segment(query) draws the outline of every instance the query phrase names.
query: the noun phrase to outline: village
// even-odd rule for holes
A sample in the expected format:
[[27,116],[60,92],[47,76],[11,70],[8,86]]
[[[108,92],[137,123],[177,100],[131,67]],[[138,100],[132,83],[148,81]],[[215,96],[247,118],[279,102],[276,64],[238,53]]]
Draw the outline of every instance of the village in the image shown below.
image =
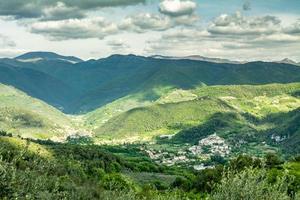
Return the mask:
[[186,166],[194,168],[196,170],[201,170],[214,167],[210,165],[204,165],[205,161],[210,160],[212,156],[217,156],[225,157],[229,155],[231,151],[230,147],[223,138],[216,135],[218,134],[213,134],[200,140],[197,145],[191,146],[186,147],[175,152],[169,152],[166,150],[157,150],[153,148],[149,148],[143,147],[141,150],[145,152],[148,156],[158,164],[169,166],[177,165],[180,166]]

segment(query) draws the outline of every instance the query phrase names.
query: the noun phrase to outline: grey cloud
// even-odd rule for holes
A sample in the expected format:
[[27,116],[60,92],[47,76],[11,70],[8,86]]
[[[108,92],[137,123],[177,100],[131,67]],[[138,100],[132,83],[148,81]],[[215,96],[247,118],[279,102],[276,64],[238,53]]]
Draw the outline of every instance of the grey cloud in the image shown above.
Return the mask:
[[72,7],[76,7],[84,9],[90,9],[102,7],[113,7],[124,6],[128,6],[137,4],[144,3],[147,1],[145,0],[83,0],[85,1],[79,0],[59,0],[67,5]]
[[42,14],[42,10],[40,4],[31,0],[28,1],[24,0],[0,0],[0,15],[3,16],[12,16],[16,18],[33,18],[40,17]]
[[192,0],[162,0],[160,4],[159,5],[159,11],[164,14],[172,17],[176,17],[186,15],[192,15],[195,10],[197,6],[196,2]]
[[81,10],[92,10],[98,8],[105,7],[109,7],[126,6],[133,5],[141,3],[145,3],[146,0],[83,0],[85,1],[79,0],[50,0],[46,1],[28,0],[0,0],[0,16],[12,16],[16,18],[38,18],[44,16],[44,10],[53,7],[57,6],[59,3],[63,3],[67,8],[71,8]]

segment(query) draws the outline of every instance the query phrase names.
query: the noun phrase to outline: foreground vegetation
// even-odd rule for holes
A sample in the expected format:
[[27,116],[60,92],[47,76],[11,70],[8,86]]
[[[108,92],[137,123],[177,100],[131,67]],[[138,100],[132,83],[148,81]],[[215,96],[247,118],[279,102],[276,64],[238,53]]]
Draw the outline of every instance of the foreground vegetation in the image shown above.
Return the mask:
[[300,188],[300,157],[285,162],[273,154],[269,154],[263,159],[254,158],[247,156],[239,156],[221,165],[216,165],[215,168],[196,171],[183,168],[161,166],[154,163],[140,152],[133,146],[123,147],[65,144],[54,143],[49,141],[32,141],[27,139],[15,138],[5,132],[1,132],[0,141],[0,199],[7,199],[126,199],[205,199],[268,199],[297,199]]

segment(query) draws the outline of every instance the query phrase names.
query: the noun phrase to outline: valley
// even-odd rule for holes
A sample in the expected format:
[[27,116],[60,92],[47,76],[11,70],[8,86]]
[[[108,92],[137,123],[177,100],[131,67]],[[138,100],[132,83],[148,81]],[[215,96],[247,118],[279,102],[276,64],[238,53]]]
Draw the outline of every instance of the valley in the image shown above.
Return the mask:
[[[299,92],[300,88],[300,67],[282,63],[218,63],[185,59],[170,59],[147,57],[114,55],[100,60],[83,61],[73,57],[67,57],[45,52],[34,52],[20,56],[15,59],[1,59],[0,72],[7,69],[14,71],[14,76],[21,76],[32,71],[39,73],[50,78],[38,80],[45,83],[35,85],[37,80],[33,77],[22,80],[29,86],[26,90],[19,78],[10,78],[16,82],[10,82],[3,78],[13,75],[9,73],[1,77],[3,84],[9,84],[13,86],[1,85],[1,111],[5,117],[1,119],[3,130],[25,138],[40,139],[49,139],[55,141],[65,141],[69,138],[75,139],[88,137],[96,144],[112,144],[135,143],[146,144],[154,151],[162,147],[178,149],[176,153],[187,150],[200,141],[215,134],[227,141],[232,151],[232,157],[235,151],[249,153],[256,155],[263,155],[267,152],[277,151],[280,147],[279,143],[284,143],[300,129],[293,130],[289,135],[279,131],[271,132],[279,126],[273,121],[278,119],[274,116],[295,112],[300,106]],[[57,79],[56,84],[62,84],[71,89],[67,93],[55,89],[64,87],[56,86],[52,89],[46,81],[52,79]],[[285,138],[279,142],[273,141],[269,138]],[[177,144],[182,144],[184,148],[176,148]],[[70,109],[72,105],[76,105],[77,110]],[[61,102],[56,105],[53,99]],[[89,110],[97,105],[94,110]],[[80,106],[84,102],[84,108]],[[237,150],[238,145],[242,147]]]
[[[112,180],[128,187],[142,188],[149,184],[159,190],[173,187],[180,180],[180,188],[193,193],[210,191],[197,188],[197,181],[202,181],[195,176],[205,176],[209,173],[220,173],[220,166],[225,167],[242,155],[250,155],[253,159],[264,160],[270,155],[279,154],[281,158],[287,161],[286,166],[295,166],[290,160],[299,154],[300,130],[300,66],[283,63],[265,63],[261,62],[243,63],[223,63],[184,59],[171,59],[135,56],[114,55],[104,59],[84,61],[73,57],[68,57],[41,52],[23,55],[14,59],[0,59],[0,143],[19,152],[24,149],[37,160],[46,158],[53,166],[76,171],[75,166],[80,168],[82,174],[77,176],[95,176],[102,181],[101,186],[106,191],[117,191],[108,187]],[[83,185],[94,183],[94,179],[81,179]],[[57,163],[57,159],[65,159],[64,168]],[[191,184],[188,190],[182,181]],[[76,175],[69,174],[70,179],[76,179]],[[68,157],[67,151],[74,156]],[[208,181],[202,186],[208,187]]]

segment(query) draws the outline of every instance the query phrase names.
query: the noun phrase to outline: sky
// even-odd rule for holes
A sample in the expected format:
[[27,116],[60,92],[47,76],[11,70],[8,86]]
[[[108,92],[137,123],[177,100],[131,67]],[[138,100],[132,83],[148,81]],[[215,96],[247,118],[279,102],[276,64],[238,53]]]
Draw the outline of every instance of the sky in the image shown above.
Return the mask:
[[33,51],[50,51],[65,55],[71,55],[86,59],[107,57],[112,54],[134,54],[147,56],[152,55],[179,56],[199,55],[209,57],[248,61],[258,60],[271,61],[287,58],[300,62],[300,0],[294,0],[57,0],[0,0],[0,57],[14,57],[23,53]]

